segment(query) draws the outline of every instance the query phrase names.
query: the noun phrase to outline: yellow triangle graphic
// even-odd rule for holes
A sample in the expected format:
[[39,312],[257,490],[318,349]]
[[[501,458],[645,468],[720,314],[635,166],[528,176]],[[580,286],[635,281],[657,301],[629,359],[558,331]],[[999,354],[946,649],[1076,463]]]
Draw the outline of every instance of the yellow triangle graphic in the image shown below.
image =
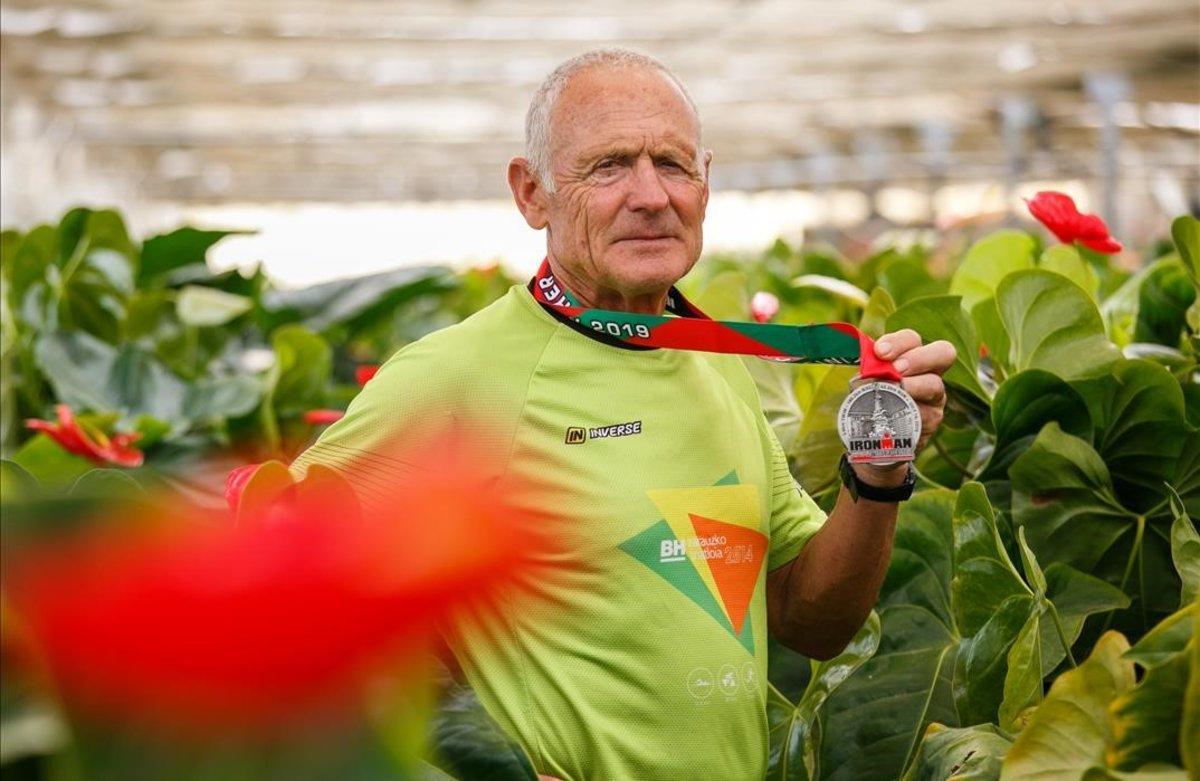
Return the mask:
[[756,485],[736,484],[687,488],[653,490],[646,492],[672,530],[676,538],[683,542],[686,554],[715,600],[729,616],[697,535],[689,516],[694,514],[760,531],[759,495]]

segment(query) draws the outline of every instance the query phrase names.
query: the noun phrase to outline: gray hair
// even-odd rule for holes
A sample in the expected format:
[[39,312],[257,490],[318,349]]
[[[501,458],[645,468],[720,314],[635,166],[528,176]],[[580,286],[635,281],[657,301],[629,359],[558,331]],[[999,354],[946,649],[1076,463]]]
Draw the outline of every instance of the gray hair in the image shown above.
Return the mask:
[[[595,66],[648,68],[665,76],[677,87],[699,121],[699,113],[689,93],[677,76],[657,58],[622,47],[607,47],[591,50],[571,58],[556,67],[541,84],[532,99],[526,115],[525,130],[525,156],[543,188],[553,195],[555,189],[550,160],[551,138],[551,115],[558,98],[571,77],[580,71]],[[696,164],[703,173],[703,150],[698,142]]]

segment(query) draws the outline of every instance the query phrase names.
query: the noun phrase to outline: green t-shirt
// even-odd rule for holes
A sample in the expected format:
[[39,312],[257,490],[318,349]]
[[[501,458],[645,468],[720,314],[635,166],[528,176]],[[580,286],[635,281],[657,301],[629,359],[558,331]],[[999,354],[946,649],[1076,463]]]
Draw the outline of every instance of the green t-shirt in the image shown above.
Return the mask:
[[[445,634],[467,678],[494,719],[525,747],[538,771],[568,779],[761,779],[769,752],[766,710],[767,632],[765,573],[795,557],[826,516],[790,476],[784,454],[761,411],[755,384],[738,356],[669,350],[634,350],[599,341],[554,318],[519,284],[498,301],[464,321],[408,345],[390,358],[334,425],[292,464],[297,477],[313,462],[344,467],[348,459],[400,431],[442,421],[462,427],[481,420],[481,444],[508,455],[493,462],[494,479],[512,484],[517,505],[557,538],[572,542],[550,562],[556,576],[523,583],[521,599],[457,616]],[[366,506],[373,486],[346,474]],[[396,461],[397,480],[420,467]]]

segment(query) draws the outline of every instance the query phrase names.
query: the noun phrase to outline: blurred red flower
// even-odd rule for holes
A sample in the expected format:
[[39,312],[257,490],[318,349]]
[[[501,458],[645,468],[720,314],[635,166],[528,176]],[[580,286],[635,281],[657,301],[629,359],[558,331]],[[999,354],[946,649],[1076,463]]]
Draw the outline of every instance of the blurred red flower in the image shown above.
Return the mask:
[[141,437],[140,433],[119,433],[109,437],[95,428],[85,429],[75,418],[67,404],[56,405],[57,423],[38,419],[27,419],[25,423],[27,428],[43,432],[70,453],[84,457],[101,466],[112,465],[131,468],[141,466],[144,459],[143,452],[130,445]]
[[1108,228],[1100,217],[1093,214],[1084,214],[1079,212],[1073,200],[1065,194],[1057,191],[1040,191],[1031,199],[1025,199],[1030,213],[1045,226],[1061,241],[1068,244],[1078,241],[1082,245],[1099,253],[1112,254],[1122,251],[1122,245],[1111,236]]
[[339,410],[325,409],[316,409],[306,411],[303,416],[304,421],[309,424],[315,426],[331,424],[341,419],[345,413]]
[[261,465],[257,464],[248,464],[234,468],[228,473],[225,483],[224,496],[229,509],[236,512],[242,494],[247,484]]
[[365,385],[378,371],[381,366],[374,364],[363,364],[356,367],[356,381],[360,387]]
[[[418,655],[436,620],[518,574],[538,541],[532,524],[525,524],[495,488],[475,479],[480,463],[453,444],[413,454],[422,465],[421,479],[390,488],[380,505],[389,511],[369,514],[345,507],[346,485],[331,469],[313,481],[302,481],[267,523],[229,524],[175,497],[155,510],[127,511],[119,528],[108,524],[85,536],[8,554],[3,581],[9,603],[63,700],[73,712],[101,719],[113,718],[176,736],[285,726],[321,714],[338,713],[358,701],[383,670],[393,672]],[[350,471],[368,478],[379,457],[368,457]]]
[[780,308],[780,302],[777,296],[771,293],[764,291],[759,291],[752,296],[751,303],[751,313],[755,321],[759,323],[765,323],[771,320],[778,312]]

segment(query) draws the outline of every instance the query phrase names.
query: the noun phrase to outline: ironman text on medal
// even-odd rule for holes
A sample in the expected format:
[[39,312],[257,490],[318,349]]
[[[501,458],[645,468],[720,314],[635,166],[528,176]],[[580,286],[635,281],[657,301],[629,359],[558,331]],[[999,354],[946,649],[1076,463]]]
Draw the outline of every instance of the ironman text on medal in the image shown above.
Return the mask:
[[846,447],[848,460],[852,463],[872,463],[881,464],[912,461],[921,431],[920,413],[914,401],[899,383],[875,379],[859,383],[844,400],[838,412],[838,427],[840,436]]

